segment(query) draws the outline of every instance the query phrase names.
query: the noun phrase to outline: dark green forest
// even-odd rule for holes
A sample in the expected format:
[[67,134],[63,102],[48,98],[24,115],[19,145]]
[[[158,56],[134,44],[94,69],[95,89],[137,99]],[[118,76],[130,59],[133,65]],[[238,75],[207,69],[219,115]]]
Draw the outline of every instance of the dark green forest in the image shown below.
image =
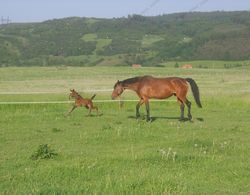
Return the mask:
[[137,15],[129,15],[129,17],[108,19],[96,18],[85,18],[75,17],[45,21],[40,23],[16,23],[0,25],[0,66],[40,66],[63,65],[79,66],[112,65],[130,65],[134,63],[138,63],[148,66],[154,66],[167,61],[190,60],[250,60],[250,12],[246,11],[239,12],[204,12],[182,13],[148,17]]

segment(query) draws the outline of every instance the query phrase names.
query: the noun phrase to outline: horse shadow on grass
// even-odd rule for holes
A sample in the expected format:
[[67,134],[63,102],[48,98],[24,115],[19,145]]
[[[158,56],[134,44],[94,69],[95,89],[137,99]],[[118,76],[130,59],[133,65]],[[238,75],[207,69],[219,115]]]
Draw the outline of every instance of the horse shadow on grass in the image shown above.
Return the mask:
[[94,114],[86,115],[86,117],[98,117],[103,116],[103,113],[99,113],[98,115]]
[[[92,118],[93,117],[99,117],[103,116],[103,113],[101,113],[97,115],[96,114],[84,115],[84,117],[88,118],[88,117]],[[66,114],[63,115],[63,116],[68,118],[72,116],[72,115],[66,113]]]
[[[151,121],[149,122],[153,122],[159,119],[166,120],[176,120],[182,122],[194,122],[192,119],[191,121],[186,117],[183,119],[181,121],[179,117],[169,117],[157,116],[153,116],[152,118],[151,116]],[[126,118],[141,120],[146,120],[146,116],[144,116],[137,118],[134,116],[129,116]],[[205,120],[202,118],[194,118],[194,119],[199,121],[202,122]]]

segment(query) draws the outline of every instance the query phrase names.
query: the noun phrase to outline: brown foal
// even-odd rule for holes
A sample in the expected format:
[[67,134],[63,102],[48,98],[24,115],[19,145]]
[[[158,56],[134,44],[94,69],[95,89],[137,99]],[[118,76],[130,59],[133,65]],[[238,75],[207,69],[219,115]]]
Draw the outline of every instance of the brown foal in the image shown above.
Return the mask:
[[91,113],[92,109],[95,109],[97,113],[98,116],[98,109],[95,105],[94,107],[92,100],[95,98],[96,94],[95,94],[89,99],[85,99],[78,93],[73,89],[72,89],[70,94],[69,95],[69,99],[71,98],[75,98],[75,102],[73,106],[69,112],[68,111],[68,116],[75,108],[84,106],[85,108],[89,110],[88,115],[88,117]]

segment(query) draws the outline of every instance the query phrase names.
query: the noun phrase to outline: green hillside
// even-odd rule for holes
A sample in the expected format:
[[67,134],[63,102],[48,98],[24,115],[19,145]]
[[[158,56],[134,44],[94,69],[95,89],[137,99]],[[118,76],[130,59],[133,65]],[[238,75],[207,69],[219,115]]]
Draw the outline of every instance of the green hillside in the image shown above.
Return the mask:
[[106,65],[129,65],[133,63],[140,63],[146,66],[153,66],[163,62],[185,60],[250,60],[250,12],[245,11],[243,12],[234,12],[182,13],[150,17],[145,17],[138,15],[134,15],[122,18],[105,19],[91,18],[80,18],[76,17],[52,20],[39,23],[11,24],[0,26],[0,66],[39,66],[62,65],[83,66]]

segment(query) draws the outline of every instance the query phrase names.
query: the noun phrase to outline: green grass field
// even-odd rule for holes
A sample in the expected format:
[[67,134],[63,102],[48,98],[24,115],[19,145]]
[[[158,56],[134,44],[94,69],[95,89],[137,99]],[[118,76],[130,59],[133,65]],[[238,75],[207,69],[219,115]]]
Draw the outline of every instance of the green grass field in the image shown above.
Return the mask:
[[[142,117],[139,121],[135,119],[135,102],[125,102],[122,108],[115,102],[96,102],[102,116],[96,116],[94,111],[92,116],[86,117],[87,110],[83,108],[78,109],[67,118],[63,115],[71,107],[71,103],[55,104],[0,104],[0,194],[7,194],[250,194],[250,188],[250,133],[249,129],[250,103],[250,68],[244,67],[225,69],[199,69],[185,70],[173,68],[148,68],[134,69],[123,67],[62,68],[52,67],[32,68],[0,68],[0,102],[6,102],[67,101],[70,87],[80,91],[85,97],[89,97],[94,93],[89,90],[111,90],[115,82],[132,76],[148,74],[156,76],[173,76],[190,77],[196,80],[200,90],[203,109],[198,109],[190,92],[189,97],[192,103],[193,122],[178,122],[180,112],[178,104],[171,98],[166,101],[150,103],[153,122],[148,124]],[[35,160],[31,158],[41,144],[46,144],[58,154],[50,159],[41,159]],[[99,91],[95,100],[109,100],[111,91]],[[134,93],[124,91],[124,100],[137,99]],[[141,113],[145,115],[145,108],[141,107]]]

